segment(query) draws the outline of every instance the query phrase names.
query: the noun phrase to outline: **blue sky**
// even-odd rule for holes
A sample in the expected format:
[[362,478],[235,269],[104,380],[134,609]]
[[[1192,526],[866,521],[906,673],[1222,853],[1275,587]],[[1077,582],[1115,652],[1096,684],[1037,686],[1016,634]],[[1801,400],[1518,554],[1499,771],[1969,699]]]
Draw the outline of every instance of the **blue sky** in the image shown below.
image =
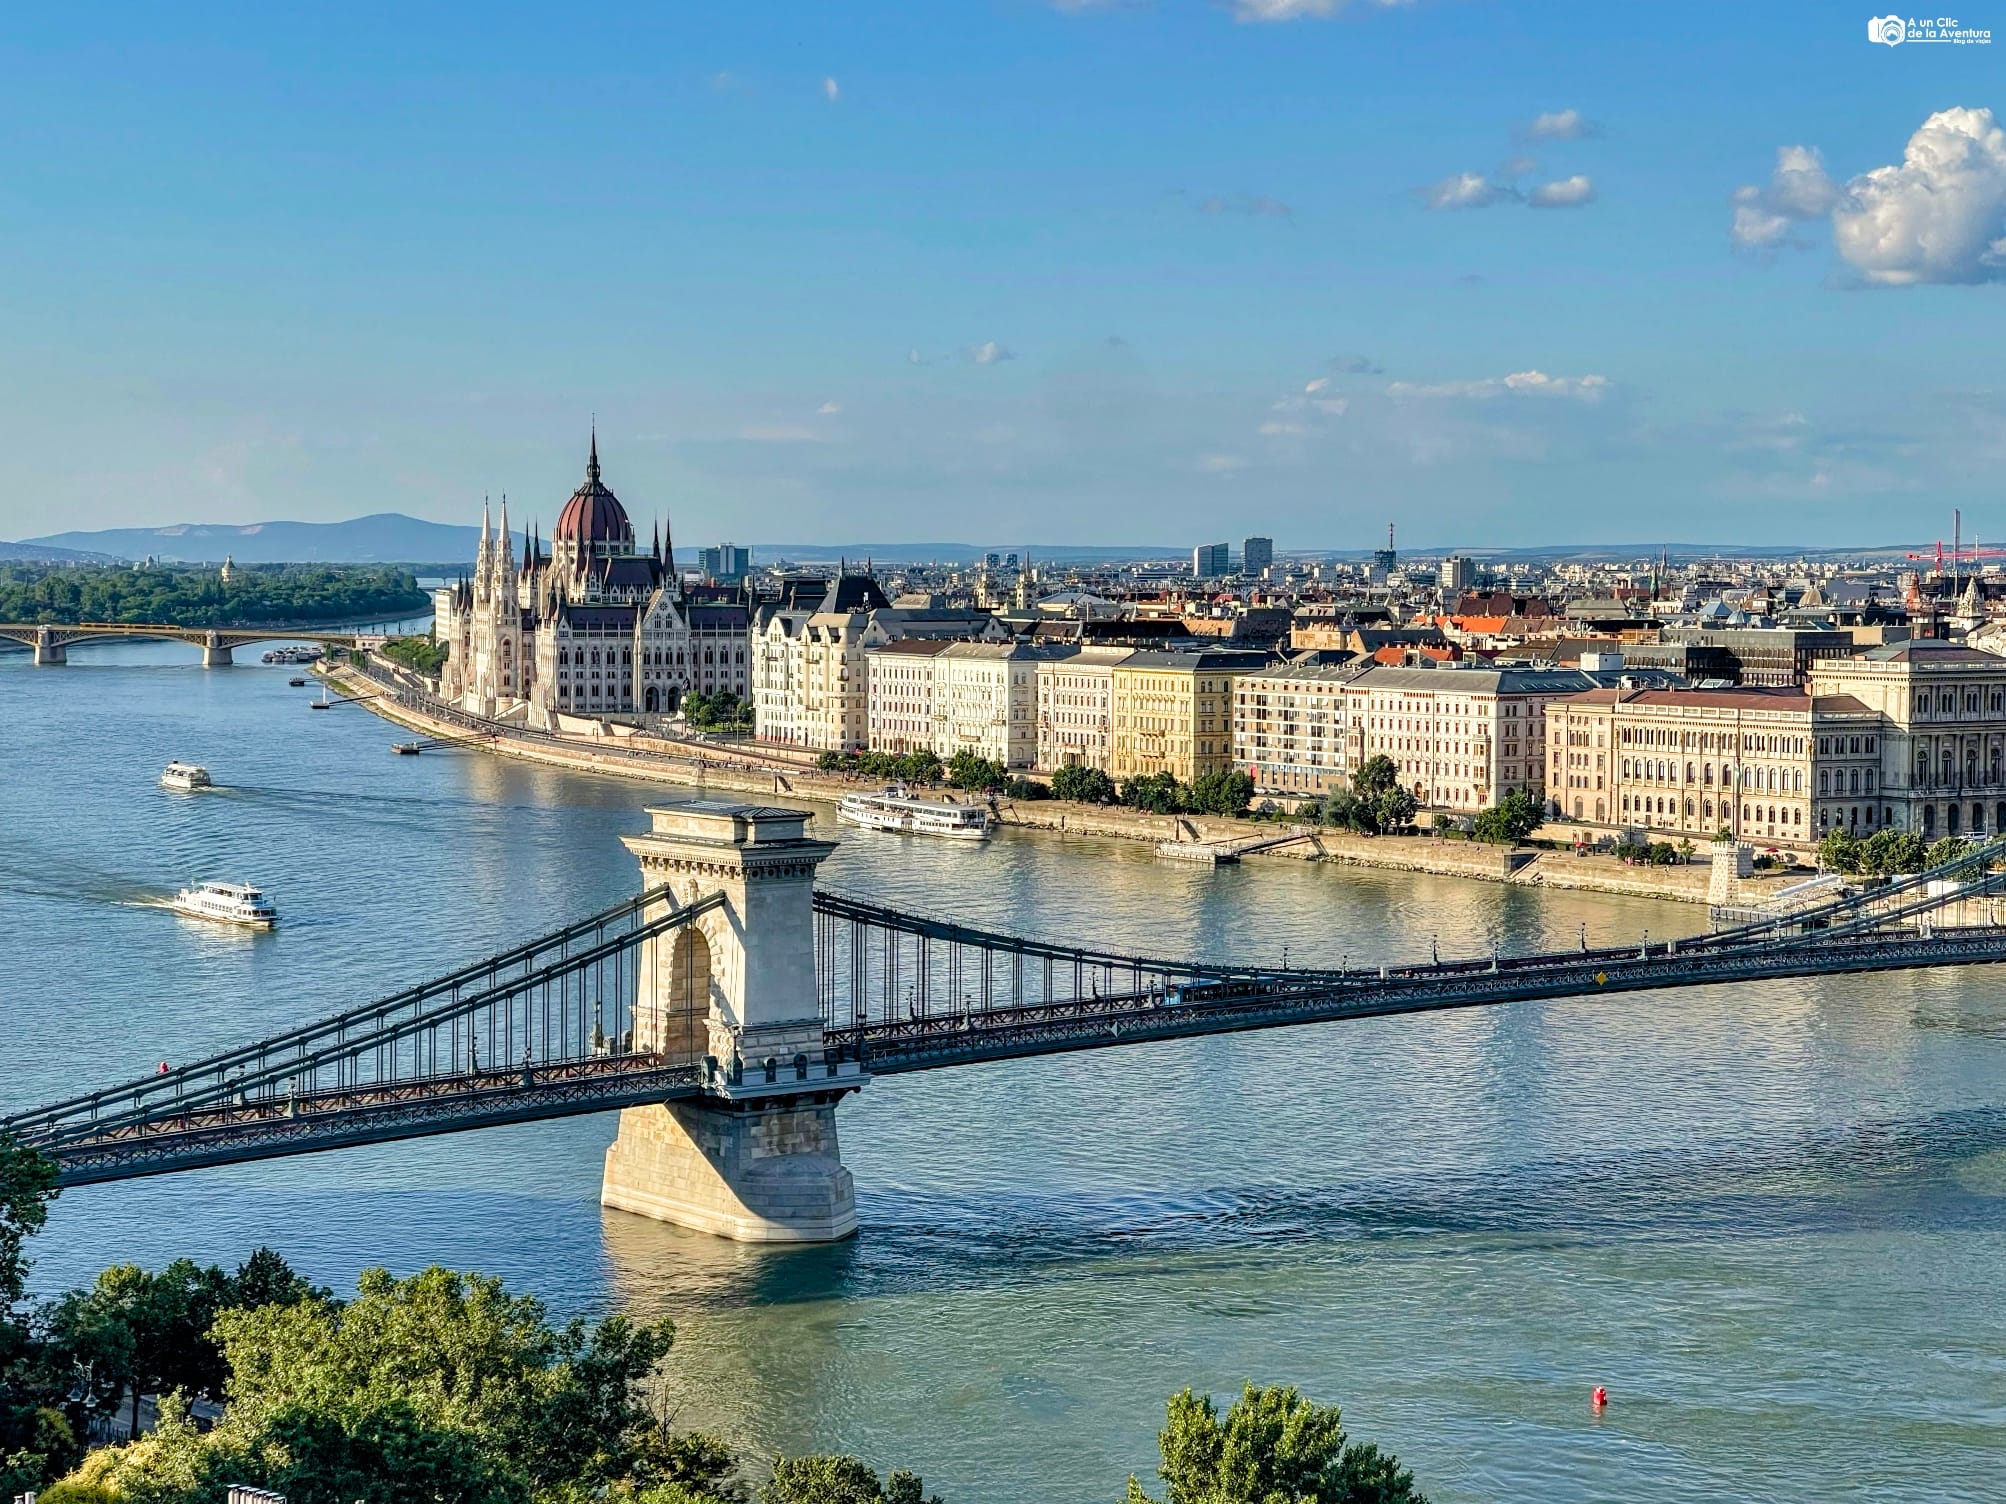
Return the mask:
[[1993,46],[1872,45],[1865,10],[1833,4],[1579,6],[1478,0],[776,2],[749,6],[20,6],[0,34],[0,538],[100,526],[345,517],[383,510],[474,521],[485,492],[547,522],[576,480],[593,412],[609,479],[639,519],[671,511],[678,540],[1180,543],[1266,531],[1285,549],[1366,547],[1392,520],[1415,547],[1590,540],[1839,544],[1937,536],[1962,504],[1968,531],[2006,538],[2005,244],[2006,100],[2006,4],[1964,22],[2002,32]]

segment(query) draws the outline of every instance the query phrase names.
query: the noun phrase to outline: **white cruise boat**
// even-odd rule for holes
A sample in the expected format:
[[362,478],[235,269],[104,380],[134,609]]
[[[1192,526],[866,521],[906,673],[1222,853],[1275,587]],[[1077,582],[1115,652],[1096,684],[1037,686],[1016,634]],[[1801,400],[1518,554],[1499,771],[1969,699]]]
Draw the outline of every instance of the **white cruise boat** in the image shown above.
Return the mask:
[[838,803],[838,817],[867,828],[972,841],[984,840],[990,835],[993,822],[986,805],[924,800],[913,795],[903,786],[895,785],[878,792],[844,795]]
[[176,912],[193,917],[257,928],[271,929],[279,919],[276,908],[260,890],[248,884],[211,881],[200,883],[181,890],[170,905]]
[[213,781],[207,769],[203,766],[174,761],[168,764],[161,774],[159,781],[162,787],[185,791],[213,788]]

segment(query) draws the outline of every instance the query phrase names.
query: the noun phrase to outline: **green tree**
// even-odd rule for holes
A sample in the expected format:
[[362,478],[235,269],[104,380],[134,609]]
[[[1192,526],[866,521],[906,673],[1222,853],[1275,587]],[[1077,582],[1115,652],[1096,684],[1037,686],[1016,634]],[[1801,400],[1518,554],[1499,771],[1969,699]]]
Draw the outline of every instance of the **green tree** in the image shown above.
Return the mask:
[[391,638],[378,650],[387,658],[419,674],[429,677],[437,677],[449,655],[449,649],[428,635]]
[[1105,771],[1095,768],[1074,765],[1059,768],[1052,774],[1051,785],[1053,796],[1058,799],[1091,804],[1113,804],[1118,797],[1114,782]]
[[[1165,1504],[1427,1504],[1407,1470],[1371,1444],[1347,1442],[1338,1407],[1316,1405],[1290,1387],[1256,1388],[1249,1383],[1222,1419],[1211,1400],[1187,1389],[1169,1400],[1167,1425],[1160,1435],[1160,1476],[1168,1486]],[[1127,1504],[1157,1504],[1131,1476]]]
[[1173,814],[1182,812],[1186,807],[1185,790],[1172,773],[1163,772],[1132,777],[1120,787],[1120,802],[1125,806],[1150,813]]
[[685,696],[682,702],[682,710],[686,724],[697,730],[709,732],[739,732],[751,729],[753,722],[753,711],[750,704],[728,691],[720,690],[714,692],[694,691]]
[[894,774],[900,781],[915,784],[929,784],[938,782],[944,774],[944,767],[939,757],[930,750],[922,749],[906,753],[897,758]]
[[1247,774],[1235,768],[1201,774],[1190,788],[1189,807],[1195,813],[1237,817],[1243,815],[1254,794],[1253,781]]
[[1970,843],[1956,836],[1944,836],[1928,846],[1923,858],[1920,870],[1944,866],[1955,862],[1970,850]]
[[1836,828],[1829,832],[1820,840],[1817,850],[1821,865],[1839,873],[1856,874],[1862,870],[1862,840],[1844,828]]
[[1009,773],[1002,763],[984,758],[967,748],[956,752],[946,765],[946,775],[950,784],[963,789],[981,791],[1001,788],[1008,782]]
[[24,1296],[29,1263],[25,1254],[25,1240],[45,1226],[48,1206],[58,1193],[58,1168],[52,1159],[4,1134],[0,1134],[0,1319],[9,1318]]
[[1334,791],[1323,801],[1322,822],[1370,834],[1379,834],[1403,828],[1412,822],[1417,806],[1413,793],[1399,784],[1397,764],[1383,754],[1368,759],[1353,775],[1350,791]]
[[280,1489],[302,1504],[344,1504],[368,1469],[422,1453],[440,1459],[437,1477],[413,1466],[429,1490],[397,1498],[523,1501],[538,1489],[625,1481],[643,1459],[652,1425],[641,1387],[672,1344],[673,1328],[614,1318],[553,1328],[538,1301],[510,1295],[496,1280],[434,1268],[400,1282],[379,1269],[363,1274],[354,1300],[338,1304],[317,1291],[290,1303],[224,1310],[211,1329],[227,1370],[225,1420],[210,1434],[164,1425],[160,1435],[93,1455],[75,1482],[116,1488],[125,1499],[195,1504],[222,1471]]
[[1473,820],[1473,833],[1479,840],[1496,844],[1514,844],[1527,838],[1544,820],[1540,803],[1530,794],[1522,790],[1514,790],[1504,796],[1495,807],[1480,812]]
[[939,1504],[939,1499],[925,1497],[922,1480],[910,1472],[896,1471],[881,1481],[873,1468],[851,1456],[812,1456],[776,1461],[770,1481],[759,1493],[760,1504]]
[[1923,869],[1927,854],[1927,848],[1921,836],[1915,833],[1884,828],[1862,841],[1860,851],[1860,869],[1865,873],[1884,876],[1917,872]]

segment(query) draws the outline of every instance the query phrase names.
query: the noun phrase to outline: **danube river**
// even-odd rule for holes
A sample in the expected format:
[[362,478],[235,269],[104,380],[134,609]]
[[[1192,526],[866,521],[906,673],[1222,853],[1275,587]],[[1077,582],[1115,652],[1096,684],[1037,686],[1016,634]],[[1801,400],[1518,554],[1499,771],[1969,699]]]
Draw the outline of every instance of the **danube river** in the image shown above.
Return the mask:
[[[1293,1381],[1414,1467],[1435,1504],[1496,1500],[1999,1499],[2006,1479],[2006,1000],[1991,970],[1758,985],[1327,1025],[883,1081],[844,1105],[839,1121],[866,1231],[846,1246],[787,1252],[728,1245],[598,1208],[595,1191],[613,1121],[594,1117],[82,1190],[63,1197],[35,1250],[45,1291],[116,1261],[235,1260],[263,1242],[336,1287],[366,1266],[481,1268],[567,1312],[671,1313],[680,1323],[674,1382],[681,1420],[714,1427],[751,1452],[843,1450],[918,1470],[953,1504],[1067,1504],[1118,1500],[1131,1470],[1148,1476],[1167,1393]],[[0,966],[9,980],[0,1098],[9,1109],[152,1069],[375,995],[610,903],[637,885],[619,840],[665,792],[461,753],[392,757],[393,730],[354,706],[312,715],[282,669],[201,670],[180,644],[77,647],[62,670],[0,657]],[[849,832],[823,873],[828,885],[991,927],[1076,936],[1134,949],[1321,963],[1444,956],[1684,933],[1704,922],[1693,908],[1263,860],[1209,872],[1155,862],[1147,847],[1010,831],[980,850]],[[268,937],[205,928],[159,907],[176,885],[211,876],[266,885],[287,917]],[[206,762],[223,789],[179,797],[153,784],[170,757]]]

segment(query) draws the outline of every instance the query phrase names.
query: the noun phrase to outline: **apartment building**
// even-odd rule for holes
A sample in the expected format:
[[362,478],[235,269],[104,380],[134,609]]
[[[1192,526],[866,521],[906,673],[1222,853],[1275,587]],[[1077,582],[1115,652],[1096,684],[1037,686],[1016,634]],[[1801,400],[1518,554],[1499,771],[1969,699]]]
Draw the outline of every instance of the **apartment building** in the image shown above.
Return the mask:
[[1185,782],[1232,765],[1233,682],[1242,674],[1258,671],[1270,660],[1265,652],[1230,650],[1175,652],[1140,650],[1113,668],[1111,674],[1112,748],[1108,770],[1117,780],[1167,772]]
[[1037,665],[1037,767],[1051,772],[1067,765],[1109,770],[1113,760],[1113,670],[1133,656],[1134,649],[1115,647],[1087,647],[1042,658]]
[[869,743],[869,678],[866,654],[871,649],[902,638],[946,640],[1007,637],[1007,631],[985,612],[890,608],[874,579],[846,574],[831,583],[820,597],[805,591],[796,605],[790,597],[756,608],[751,634],[752,697],[757,737],[763,740],[824,750],[859,751]]
[[1359,662],[1339,665],[1279,664],[1235,679],[1232,764],[1252,778],[1259,793],[1320,795],[1348,784],[1353,768],[1347,750],[1347,690],[1368,668]]
[[1022,643],[995,644],[954,642],[933,658],[934,751],[945,761],[964,751],[1015,769],[1031,769],[1037,754],[1037,684],[1039,663],[1051,651]]
[[1386,755],[1398,766],[1402,783],[1423,807],[1472,813],[1493,806],[1515,789],[1538,793],[1547,786],[1548,742],[1545,717],[1549,705],[1594,687],[1597,679],[1580,671],[1536,668],[1481,668],[1458,665],[1423,668],[1372,667],[1346,686],[1346,774],[1374,756]]
[[935,736],[934,690],[936,658],[952,645],[945,640],[903,638],[866,649],[866,741],[871,750],[899,754],[933,749]]

